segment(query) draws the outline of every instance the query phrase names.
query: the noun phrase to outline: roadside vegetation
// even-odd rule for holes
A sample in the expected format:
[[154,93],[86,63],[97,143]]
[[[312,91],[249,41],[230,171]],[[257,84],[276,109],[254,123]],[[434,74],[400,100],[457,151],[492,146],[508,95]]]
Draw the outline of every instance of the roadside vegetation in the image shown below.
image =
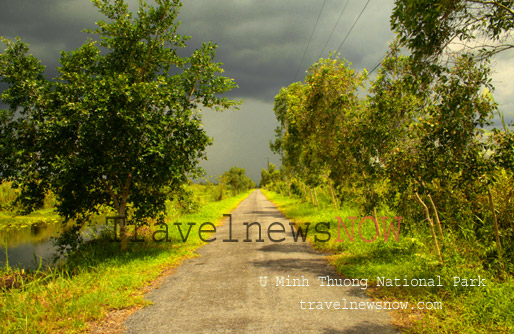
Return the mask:
[[[241,169],[234,168],[216,184],[193,185],[189,180],[202,178],[204,174],[199,165],[212,141],[202,126],[201,109],[210,108],[220,111],[236,108],[241,102],[223,96],[237,86],[233,79],[223,76],[222,64],[215,62],[217,45],[212,42],[204,43],[198,49],[183,51],[190,37],[176,33],[180,24],[177,20],[182,3],[178,0],[157,0],[151,4],[139,0],[136,14],[129,11],[128,2],[121,0],[90,0],[104,18],[96,22],[96,28],[85,30],[90,36],[78,49],[61,52],[57,77],[47,78],[45,67],[22,40],[0,37],[0,82],[4,85],[0,97],[0,227],[4,231],[34,227],[54,220],[65,227],[55,239],[57,250],[55,266],[30,272],[5,266],[0,274],[0,333],[85,332],[112,310],[123,310],[144,305],[144,287],[185,258],[194,256],[194,250],[203,244],[198,227],[207,221],[216,224],[240,202],[254,185]],[[181,234],[174,222],[196,222],[188,235],[185,225]],[[89,227],[96,233],[86,238],[83,231]]]
[[[144,300],[145,288],[162,275],[178,265],[185,259],[196,256],[194,251],[206,243],[199,239],[198,226],[208,221],[218,225],[222,220],[222,215],[230,212],[251,192],[246,188],[234,196],[231,187],[224,184],[191,184],[183,187],[182,193],[178,196],[174,196],[166,201],[166,214],[161,222],[168,225],[168,242],[155,242],[153,235],[157,232],[155,239],[159,240],[163,238],[163,225],[158,225],[158,221],[148,221],[148,226],[138,227],[138,238],[144,242],[132,242],[134,226],[128,225],[129,240],[126,251],[120,251],[119,242],[113,242],[114,232],[111,225],[94,239],[80,244],[77,249],[67,253],[65,262],[50,268],[41,268],[32,272],[8,267],[2,269],[0,275],[0,333],[47,333],[52,332],[83,333],[98,325],[107,314],[114,310],[134,310],[149,303]],[[183,222],[183,235],[187,233],[187,223],[196,223],[185,242],[174,223]],[[222,200],[216,200],[221,190],[224,195]],[[209,235],[204,233],[204,238]]]
[[[336,227],[335,217],[372,217],[382,225],[380,217],[402,217],[402,233],[400,242],[316,243],[316,247],[336,252],[332,259],[342,274],[349,276],[415,278],[440,276],[446,283],[443,289],[379,288],[373,295],[377,297],[418,300],[441,299],[445,309],[413,315],[410,310],[401,317],[410,332],[492,333],[513,331],[514,218],[514,131],[495,101],[490,66],[496,54],[513,51],[514,4],[498,1],[422,1],[396,0],[391,19],[392,30],[397,34],[375,75],[355,70],[350,63],[334,54],[311,65],[303,81],[293,83],[279,91],[275,98],[274,110],[279,124],[271,149],[282,157],[281,169],[271,165],[262,172],[261,186],[275,193],[272,197],[290,218],[300,222],[331,222],[332,233]],[[450,283],[452,277],[475,278],[479,275],[490,283],[485,287],[453,287]]]
[[[514,280],[512,276],[500,270],[491,270],[491,262],[483,257],[480,245],[469,240],[465,240],[455,232],[446,233],[446,239],[440,244],[444,263],[440,263],[434,251],[430,228],[426,222],[402,220],[400,225],[399,242],[395,240],[393,228],[388,232],[395,215],[389,210],[381,209],[376,212],[381,232],[374,242],[364,242],[359,235],[370,241],[375,237],[376,231],[372,220],[367,220],[360,231],[359,223],[363,216],[358,208],[349,204],[337,209],[333,207],[329,188],[319,187],[317,191],[318,195],[317,206],[301,193],[291,194],[263,190],[264,194],[292,221],[303,230],[310,228],[308,238],[315,248],[328,253],[329,260],[343,277],[362,279],[368,279],[367,294],[375,300],[409,302],[409,309],[393,311],[393,323],[406,333],[506,333],[514,331]],[[377,278],[398,278],[403,285],[404,280],[434,280],[436,285],[441,281],[442,287],[413,287],[395,286],[377,287]],[[330,241],[324,242],[326,235],[314,234],[312,230],[314,225],[321,222],[329,222]],[[463,280],[478,279],[484,279],[485,286],[462,286]],[[354,234],[352,243],[342,225],[339,228],[339,235],[343,242],[336,242],[338,234],[338,222],[336,217],[342,218],[350,236]],[[386,226],[387,242],[384,241],[382,217],[387,217]],[[454,277],[458,277],[462,280],[455,286]],[[354,227],[349,217],[357,217]],[[419,302],[425,303],[420,310],[416,307]]]

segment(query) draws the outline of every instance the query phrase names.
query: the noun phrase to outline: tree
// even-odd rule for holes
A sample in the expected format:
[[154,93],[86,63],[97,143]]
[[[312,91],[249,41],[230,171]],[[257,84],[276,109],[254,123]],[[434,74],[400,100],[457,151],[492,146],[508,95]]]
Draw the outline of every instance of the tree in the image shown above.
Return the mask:
[[282,167],[301,178],[307,186],[316,188],[326,179],[333,195],[333,183],[339,185],[349,181],[349,177],[354,169],[359,146],[355,142],[356,138],[355,125],[360,113],[360,102],[357,91],[362,84],[365,75],[354,71],[346,61],[336,57],[331,57],[327,59],[321,59],[310,67],[304,83],[294,83],[286,88],[282,88],[280,92],[275,98],[274,110],[280,125],[276,132],[276,140],[271,146],[272,150],[282,155]]
[[271,151],[281,155],[282,165],[284,167],[293,169],[293,172],[300,173],[301,167],[300,157],[302,150],[301,141],[297,140],[300,136],[299,118],[305,107],[305,90],[306,86],[300,82],[295,82],[287,87],[283,87],[275,98],[273,110],[274,110],[276,117],[280,124],[275,131],[275,141],[270,144]]
[[499,52],[514,48],[512,41],[512,36],[514,25],[514,2],[510,1],[496,0],[396,0],[391,20],[392,28],[400,35],[402,44],[407,46],[417,59],[436,59],[448,50],[450,43],[462,48],[466,53],[477,52],[478,56],[488,57]]
[[[501,139],[485,141],[482,128],[489,124],[497,107],[490,93],[493,89],[489,77],[488,61],[495,54],[513,48],[512,35],[514,24],[514,5],[513,1],[457,0],[417,1],[397,0],[391,19],[392,28],[398,33],[400,45],[405,46],[411,51],[411,76],[417,77],[420,89],[417,93],[423,104],[413,129],[412,148],[416,154],[396,154],[393,171],[399,183],[414,179],[420,188],[439,189],[443,198],[456,198],[460,192],[462,198],[475,196],[484,190],[477,181],[494,169],[495,160],[490,157],[497,158],[504,150],[502,145],[493,145],[502,143],[502,138],[509,138],[496,129],[492,136]],[[455,205],[462,211],[462,205]]]
[[354,170],[359,146],[357,142],[359,135],[355,133],[357,120],[361,111],[360,101],[357,91],[362,86],[366,73],[357,73],[347,61],[336,56],[325,59],[321,59],[310,67],[305,80],[307,86],[306,93],[305,109],[301,119],[303,136],[309,138],[305,145],[303,161],[310,173],[307,180],[313,186],[319,185],[324,174],[328,175],[331,180],[337,184],[345,183]]
[[261,171],[261,179],[259,185],[261,187],[265,187],[268,185],[275,185],[281,181],[281,175],[280,170],[277,170],[275,164],[271,163],[270,163],[267,169],[265,168],[264,167]]
[[232,187],[233,192],[234,196],[241,192],[255,187],[255,183],[246,175],[245,169],[233,166],[230,170],[224,173],[220,178],[221,182],[228,185]]
[[[13,42],[2,38],[6,46],[5,53],[0,55],[0,79],[9,85],[0,98],[11,107],[0,114],[2,143],[9,142],[11,146],[1,145],[2,165],[1,178],[14,180],[21,188],[21,200],[30,207],[34,206],[47,190],[54,192],[58,200],[57,210],[66,220],[75,219],[81,223],[102,204],[114,208],[120,217],[127,217],[127,204],[132,203],[134,217],[154,217],[163,211],[167,191],[177,189],[191,176],[197,175],[200,171],[196,164],[205,156],[205,148],[211,141],[201,126],[200,106],[211,107],[221,110],[238,104],[219,95],[236,87],[231,79],[219,75],[222,71],[220,64],[214,62],[216,44],[206,43],[188,57],[178,56],[177,50],[185,47],[188,37],[177,34],[178,24],[176,20],[181,4],[178,0],[156,0],[155,8],[140,0],[138,14],[134,18],[124,0],[92,0],[93,3],[108,20],[97,22],[98,28],[88,33],[99,37],[99,41],[89,40],[75,51],[61,53],[59,76],[52,81],[43,77],[44,68],[36,58],[27,54],[28,46],[19,40]],[[125,249],[127,240],[125,223],[123,219],[120,229],[121,247]]]

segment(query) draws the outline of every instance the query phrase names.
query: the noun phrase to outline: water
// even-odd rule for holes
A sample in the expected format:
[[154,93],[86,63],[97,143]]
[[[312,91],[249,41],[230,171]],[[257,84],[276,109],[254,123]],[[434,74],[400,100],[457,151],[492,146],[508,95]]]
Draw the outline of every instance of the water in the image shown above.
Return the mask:
[[[63,230],[62,221],[47,223],[41,222],[25,228],[7,231],[0,231],[0,268],[4,268],[8,257],[9,267],[30,270],[36,270],[41,264],[41,267],[51,266],[53,263],[53,259],[57,249],[53,243],[52,237],[57,237]],[[99,216],[94,218],[95,227],[87,227],[82,233],[83,240],[87,240],[100,233],[106,226],[100,222],[105,221],[105,217]]]
[[63,229],[61,222],[55,222],[53,223],[40,223],[25,228],[7,231],[0,231],[0,267],[4,268],[8,256],[9,266],[15,268],[32,269],[37,269],[39,265],[46,266],[51,265],[56,248],[53,244],[51,238],[59,235]]

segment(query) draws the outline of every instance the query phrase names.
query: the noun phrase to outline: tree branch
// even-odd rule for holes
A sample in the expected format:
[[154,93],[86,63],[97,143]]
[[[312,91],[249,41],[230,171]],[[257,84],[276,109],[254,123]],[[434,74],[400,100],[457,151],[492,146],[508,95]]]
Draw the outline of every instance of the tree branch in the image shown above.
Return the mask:
[[500,8],[506,11],[513,16],[514,16],[514,10],[504,5],[500,2],[496,1],[489,1],[471,0],[467,0],[470,2],[478,4],[487,5],[492,5]]

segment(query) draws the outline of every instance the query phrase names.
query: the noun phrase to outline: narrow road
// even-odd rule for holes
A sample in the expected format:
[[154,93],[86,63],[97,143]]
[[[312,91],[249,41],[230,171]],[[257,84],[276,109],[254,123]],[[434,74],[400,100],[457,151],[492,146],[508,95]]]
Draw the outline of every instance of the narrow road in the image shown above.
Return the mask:
[[[317,252],[306,242],[294,242],[289,222],[260,191],[256,190],[232,212],[232,239],[239,242],[223,242],[230,238],[230,224],[228,220],[217,229],[216,240],[198,250],[200,257],[186,261],[174,274],[165,279],[161,287],[152,291],[148,296],[153,304],[131,315],[126,321],[127,333],[395,333],[387,311],[351,309],[352,303],[369,301],[362,286],[323,286],[319,276],[342,279],[324,258],[324,254]],[[274,222],[281,222],[288,233],[273,233],[270,238],[278,240],[285,237],[284,242],[272,242],[268,236],[268,226]],[[259,237],[258,225],[251,226],[248,239],[253,242],[245,242],[247,230],[245,223],[261,223],[263,242],[256,242]],[[280,225],[275,224],[271,230],[281,230]]]

